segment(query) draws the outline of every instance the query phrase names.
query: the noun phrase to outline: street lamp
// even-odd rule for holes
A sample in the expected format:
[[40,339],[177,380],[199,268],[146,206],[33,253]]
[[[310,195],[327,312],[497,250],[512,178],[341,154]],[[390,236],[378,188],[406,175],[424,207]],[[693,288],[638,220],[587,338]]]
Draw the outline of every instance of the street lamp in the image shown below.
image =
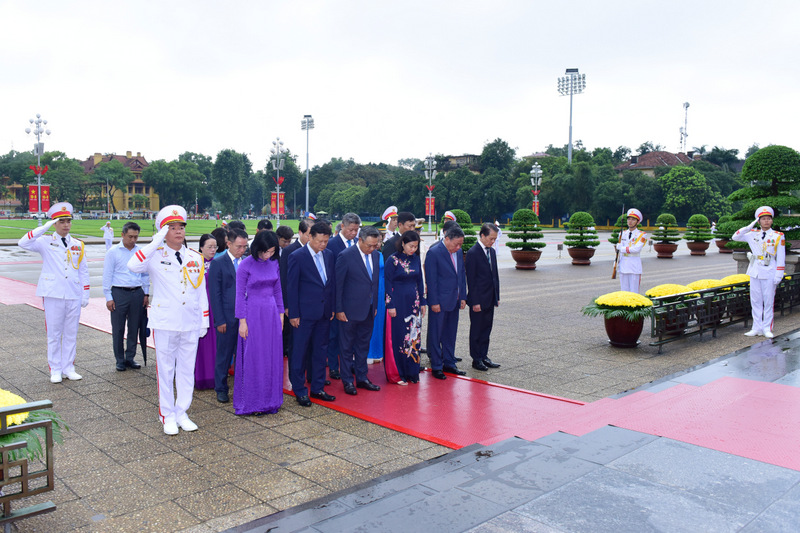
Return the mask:
[[538,218],[539,215],[539,201],[538,197],[539,193],[539,189],[541,181],[542,172],[540,164],[535,161],[530,172],[531,178],[531,184],[534,188],[533,192],[534,196],[533,205],[533,210]]
[[309,131],[314,128],[314,120],[311,115],[304,115],[304,117],[301,121],[301,129],[307,131],[307,154],[306,177],[306,187],[305,208],[306,216],[308,215],[309,209]]
[[558,78],[558,90],[561,95],[570,95],[570,113],[569,134],[568,157],[568,163],[571,164],[573,147],[572,140],[572,113],[573,107],[572,98],[573,94],[581,94],[585,88],[585,74],[579,74],[579,69],[575,68],[568,68],[564,77]]
[[428,197],[428,204],[426,207],[426,211],[428,211],[428,232],[432,232],[432,218],[434,210],[434,206],[432,192],[436,186],[432,186],[432,181],[435,177],[437,173],[436,168],[436,161],[431,152],[429,155],[425,160],[425,178],[429,180],[429,184],[427,187],[429,192]]
[[34,146],[34,153],[37,157],[36,175],[37,177],[37,197],[38,199],[37,214],[38,225],[42,225],[41,215],[42,207],[41,181],[43,173],[41,167],[41,156],[44,152],[44,144],[41,140],[41,134],[51,135],[50,129],[44,129],[48,122],[47,120],[41,118],[41,115],[37,113],[35,119],[29,119],[29,123],[34,125],[34,129],[26,128],[25,131],[28,135],[32,133],[36,136],[36,143]]
[[282,142],[279,137],[274,141],[272,142],[273,146],[270,151],[272,155],[271,157],[273,168],[276,172],[275,180],[277,188],[276,204],[277,218],[277,226],[280,226],[280,185],[283,180],[280,176],[280,171],[284,169],[285,157],[284,155],[287,150],[283,148],[283,140]]

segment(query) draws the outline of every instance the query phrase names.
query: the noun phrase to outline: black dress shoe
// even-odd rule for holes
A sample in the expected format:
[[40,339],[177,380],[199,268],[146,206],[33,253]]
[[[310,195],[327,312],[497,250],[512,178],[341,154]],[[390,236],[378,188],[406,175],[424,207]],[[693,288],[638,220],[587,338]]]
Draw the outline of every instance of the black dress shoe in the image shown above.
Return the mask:
[[356,383],[357,388],[360,388],[372,391],[378,391],[380,390],[380,386],[373,384],[369,379]]
[[477,360],[472,362],[472,368],[481,371],[488,371],[488,367],[486,366],[482,360]]
[[116,370],[121,372],[122,371],[126,371],[127,367],[126,368],[125,364],[116,364]]
[[443,380],[446,379],[446,376],[442,370],[432,370],[432,376],[437,379]]
[[466,372],[458,369],[459,368],[453,367],[444,367],[443,370],[445,372],[457,375],[466,375]]
[[335,396],[331,395],[324,391],[316,393],[312,392],[311,391],[310,396],[313,398],[318,399],[324,401],[331,402],[335,400]]
[[304,407],[310,407],[312,404],[308,396],[297,396],[296,400],[298,404]]
[[330,379],[334,379],[337,380],[341,379],[340,371],[332,370],[329,372],[329,375]]
[[227,393],[222,392],[218,392],[216,395],[217,399],[218,402],[223,403],[228,403],[229,401],[229,397]]
[[463,359],[459,357],[455,357],[455,361],[458,362],[462,362],[463,360]]
[[345,382],[343,384],[344,388],[344,392],[349,395],[357,395],[357,390],[355,386],[351,383]]
[[484,358],[481,362],[486,366],[490,368],[498,368],[502,365],[492,362],[489,358]]
[[132,369],[138,369],[142,368],[140,364],[132,360],[126,360],[125,362],[125,366]]

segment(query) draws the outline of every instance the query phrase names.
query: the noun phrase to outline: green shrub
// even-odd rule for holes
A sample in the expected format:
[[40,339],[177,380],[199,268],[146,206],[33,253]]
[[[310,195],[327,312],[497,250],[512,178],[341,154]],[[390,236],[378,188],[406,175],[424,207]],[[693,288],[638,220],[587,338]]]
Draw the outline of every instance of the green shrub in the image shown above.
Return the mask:
[[[452,209],[451,212],[456,216],[456,222],[461,228],[464,231],[465,235],[464,241],[462,245],[462,249],[465,253],[477,242],[476,231],[472,223],[470,215],[465,211],[458,209]],[[444,225],[444,218],[442,218],[441,224]]]
[[656,223],[657,228],[652,235],[652,240],[656,243],[668,244],[678,242],[681,238],[680,234],[677,228],[677,223],[676,218],[671,214],[667,213],[663,213],[657,218]]
[[511,224],[507,229],[511,231],[507,235],[509,239],[516,239],[505,244],[510,248],[529,251],[545,247],[547,243],[532,240],[542,238],[543,234],[540,230],[539,225],[539,219],[531,209],[520,209],[515,212],[512,218]]
[[708,219],[705,215],[699,214],[695,214],[690,217],[687,223],[687,230],[683,237],[685,240],[695,242],[705,242],[715,238],[710,232],[710,224]]
[[619,241],[619,236],[621,231],[627,228],[627,213],[622,213],[618,218],[615,224],[611,235],[608,240],[609,243],[617,245]]
[[600,245],[597,232],[594,228],[595,224],[593,217],[588,212],[574,212],[569,221],[567,233],[564,243],[567,247],[574,248],[586,248],[598,246]]

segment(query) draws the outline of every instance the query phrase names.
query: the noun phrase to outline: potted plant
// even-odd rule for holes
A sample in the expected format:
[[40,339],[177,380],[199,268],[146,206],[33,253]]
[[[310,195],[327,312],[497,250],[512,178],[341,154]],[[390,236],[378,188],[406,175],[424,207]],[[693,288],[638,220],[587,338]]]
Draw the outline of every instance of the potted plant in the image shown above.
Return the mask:
[[667,213],[663,213],[658,216],[656,223],[657,228],[652,234],[653,246],[657,253],[657,258],[672,258],[674,253],[678,247],[677,241],[681,239],[679,232],[676,219],[672,214]]
[[733,228],[731,224],[732,216],[728,215],[720,217],[720,218],[716,226],[716,229],[714,234],[715,238],[715,243],[718,248],[720,253],[733,253],[733,249],[726,246],[731,239],[734,232],[740,228]]
[[512,240],[506,243],[507,247],[511,249],[511,254],[516,263],[516,269],[532,270],[536,269],[536,264],[542,253],[540,249],[547,245],[543,242],[533,240],[542,238],[543,234],[538,225],[540,221],[532,209],[521,209],[514,212],[507,236]]
[[[677,303],[672,311],[658,305],[659,302],[666,304],[682,301],[685,295],[692,291],[688,286],[677,284],[663,284],[654,287],[645,292],[645,296],[652,299],[657,298],[660,300],[654,306],[654,313],[655,331],[663,331],[664,334],[672,336],[682,334],[687,327],[691,318],[691,313],[688,307],[681,303]],[[660,326],[663,322],[663,328]]]
[[567,233],[564,243],[568,248],[568,252],[572,259],[572,265],[591,265],[591,259],[595,252],[594,248],[600,244],[593,217],[588,212],[574,212],[569,221]]
[[650,299],[636,293],[624,291],[616,291],[599,297],[582,309],[583,314],[590,316],[603,316],[606,331],[611,345],[618,347],[630,348],[635,347],[639,344],[638,340],[643,328],[644,319],[650,317],[652,313],[652,303]]
[[683,237],[687,241],[687,245],[691,251],[691,255],[705,256],[709,245],[709,241],[713,239],[713,235],[710,232],[710,224],[707,217],[701,214],[695,214],[690,217],[687,223],[687,230]]

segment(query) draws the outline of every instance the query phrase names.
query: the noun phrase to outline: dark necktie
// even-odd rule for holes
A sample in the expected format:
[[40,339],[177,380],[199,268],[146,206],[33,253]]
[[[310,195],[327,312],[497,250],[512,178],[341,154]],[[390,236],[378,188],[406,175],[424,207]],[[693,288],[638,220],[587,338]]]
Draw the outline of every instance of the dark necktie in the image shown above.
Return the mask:
[[766,235],[766,232],[763,232],[762,235],[762,240],[764,240]]
[[491,257],[490,248],[486,248],[486,253],[487,259],[489,263],[490,269],[492,264]]
[[182,261],[180,252],[175,252],[175,253],[178,263],[182,265]]
[[629,231],[628,241],[629,239],[629,242],[632,237],[632,232]]
[[65,237],[61,237],[61,239],[65,247],[67,247],[67,242]]

